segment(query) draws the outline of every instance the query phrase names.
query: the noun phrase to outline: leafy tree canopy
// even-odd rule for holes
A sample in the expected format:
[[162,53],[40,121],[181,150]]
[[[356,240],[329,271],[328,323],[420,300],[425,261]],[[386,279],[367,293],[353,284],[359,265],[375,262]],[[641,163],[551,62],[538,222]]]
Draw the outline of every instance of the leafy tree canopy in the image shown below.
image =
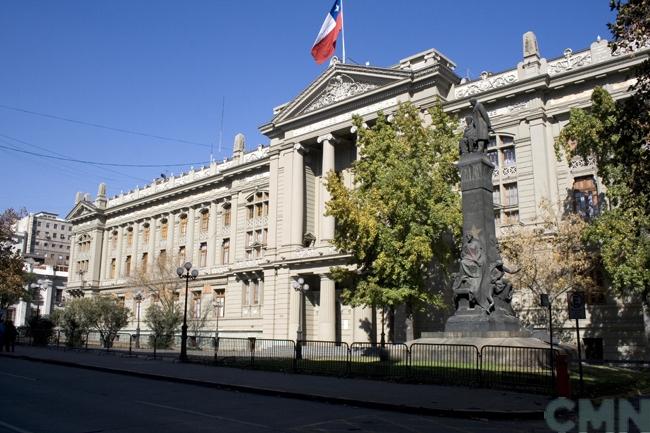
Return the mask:
[[[604,211],[593,223],[586,233],[586,237],[600,250],[604,267],[611,280],[613,288],[621,295],[640,295],[647,302],[650,289],[650,181],[650,86],[650,61],[646,60],[634,71],[637,79],[630,97],[616,101],[601,87],[595,88],[591,99],[592,105],[589,110],[571,109],[569,123],[563,130],[555,144],[558,155],[563,151],[569,159],[576,157],[595,158],[598,173],[607,187],[607,193],[613,208]],[[616,22],[609,25],[613,35],[612,49],[624,52],[640,48],[650,42],[650,3],[646,0],[631,0],[626,2],[612,0],[611,7],[618,12]]]
[[343,297],[350,305],[383,306],[394,306],[407,302],[424,302],[441,305],[442,297],[428,289],[434,269],[444,268],[454,258],[452,236],[459,237],[461,224],[460,196],[455,188],[459,180],[455,164],[458,153],[458,123],[446,114],[439,104],[430,110],[430,122],[410,103],[400,105],[391,122],[381,112],[372,128],[363,128],[362,118],[353,119],[358,131],[357,144],[360,158],[351,167],[354,183],[352,188],[346,187],[341,176],[331,171],[327,176],[327,187],[332,199],[327,203],[327,214],[336,218],[335,247],[351,255],[353,266],[332,268],[333,277],[345,287]]
[[30,277],[23,271],[24,265],[23,259],[19,253],[12,251],[12,236],[14,231],[13,227],[17,220],[23,216],[24,212],[18,212],[10,208],[0,214],[0,310],[4,310],[21,300],[29,300],[30,293],[25,289]]

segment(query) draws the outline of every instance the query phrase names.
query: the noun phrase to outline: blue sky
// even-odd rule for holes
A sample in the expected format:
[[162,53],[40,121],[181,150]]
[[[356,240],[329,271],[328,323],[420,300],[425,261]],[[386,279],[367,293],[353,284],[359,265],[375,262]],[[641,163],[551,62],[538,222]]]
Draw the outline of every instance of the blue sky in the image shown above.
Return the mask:
[[[57,1],[3,0],[0,5],[0,144],[40,153],[56,154],[87,160],[120,163],[164,164],[208,161],[211,143],[217,160],[230,155],[234,134],[244,132],[249,149],[268,142],[256,129],[272,117],[272,108],[293,98],[328,66],[315,64],[308,53],[333,0],[238,1],[202,0],[187,1],[155,0],[63,0]],[[456,62],[458,75],[475,78],[484,70],[496,72],[514,67],[522,56],[522,34],[530,29],[536,33],[543,57],[559,57],[565,48],[584,49],[599,36],[610,37],[605,23],[614,19],[606,0],[534,1],[513,0],[448,2],[427,0],[392,2],[381,0],[344,0],[346,49],[349,61],[387,67],[412,54],[434,47]],[[96,193],[98,183],[105,180],[110,195],[150,182],[165,168],[114,168],[110,170],[16,153],[0,148],[0,210],[9,207],[58,212],[63,216],[71,209],[76,191]],[[12,110],[3,106],[202,144],[190,144],[103,129]],[[225,103],[222,146],[219,152],[222,99]]]

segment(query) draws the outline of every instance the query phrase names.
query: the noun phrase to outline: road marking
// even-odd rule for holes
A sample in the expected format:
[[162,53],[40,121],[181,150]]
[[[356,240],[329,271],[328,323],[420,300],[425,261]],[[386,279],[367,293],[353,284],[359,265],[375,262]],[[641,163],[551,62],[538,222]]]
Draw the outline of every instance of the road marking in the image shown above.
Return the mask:
[[20,428],[4,422],[2,421],[0,421],[0,426],[10,430],[17,433],[32,433],[32,432]]
[[171,406],[164,405],[151,402],[143,401],[135,401],[138,403],[150,406],[172,410],[189,414],[201,416],[241,424],[255,427],[269,429],[273,428],[267,425],[248,422],[235,419],[201,412],[185,409],[178,408]]
[[37,379],[35,378],[19,375],[12,374],[4,372],[0,372],[0,374],[12,377],[19,378],[32,381],[37,381]]

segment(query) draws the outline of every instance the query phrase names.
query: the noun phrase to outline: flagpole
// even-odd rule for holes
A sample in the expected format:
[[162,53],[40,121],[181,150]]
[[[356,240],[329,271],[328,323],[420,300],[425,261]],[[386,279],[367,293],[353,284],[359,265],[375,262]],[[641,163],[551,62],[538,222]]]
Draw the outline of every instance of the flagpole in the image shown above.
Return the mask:
[[[343,15],[342,30],[341,28],[342,36],[342,59],[343,63],[346,63],[346,59],[345,40],[345,15]],[[341,0],[341,14],[343,14],[343,0]]]

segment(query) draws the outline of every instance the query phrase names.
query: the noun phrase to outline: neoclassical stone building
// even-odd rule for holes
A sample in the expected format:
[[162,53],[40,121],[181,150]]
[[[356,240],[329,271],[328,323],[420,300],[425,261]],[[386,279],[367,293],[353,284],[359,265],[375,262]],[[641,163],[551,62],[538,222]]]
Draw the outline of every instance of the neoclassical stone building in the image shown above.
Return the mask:
[[[499,227],[514,224],[533,224],[540,220],[540,201],[563,202],[570,211],[595,212],[604,192],[593,167],[577,162],[557,162],[552,145],[568,118],[570,108],[588,106],[593,87],[603,86],[618,99],[627,96],[631,82],[631,68],[647,58],[649,49],[613,55],[605,40],[594,41],[588,49],[577,51],[568,50],[553,60],[541,57],[533,33],[524,34],[523,58],[510,70],[494,74],[485,71],[478,80],[467,81],[456,74],[454,62],[433,48],[406,58],[390,68],[334,63],[292,100],[275,108],[271,120],[259,128],[269,139],[269,145],[246,153],[242,135],[237,137],[231,159],[155,181],[109,199],[102,185],[95,200],[80,194],[67,218],[73,225],[68,289],[115,294],[136,309],[130,277],[137,269],[150,269],[160,255],[190,260],[201,273],[191,284],[190,307],[199,310],[213,304],[221,306],[209,315],[208,329],[214,330],[218,313],[220,335],[296,339],[302,310],[305,338],[323,340],[368,341],[373,322],[371,309],[354,308],[341,304],[337,287],[328,272],[331,266],[346,264],[346,257],[329,246],[334,233],[334,219],[323,216],[328,194],[323,183],[324,174],[335,169],[351,185],[350,166],[357,156],[352,115],[358,114],[370,125],[380,111],[390,114],[400,103],[410,101],[425,112],[439,99],[445,110],[462,118],[469,110],[469,98],[476,97],[487,107],[496,133],[488,154],[497,167],[494,176],[495,213]],[[616,322],[618,327],[635,328],[643,339],[643,315],[640,311]],[[604,339],[606,357],[616,356],[618,344],[603,331],[589,337]],[[291,284],[301,276],[310,287],[300,309],[301,295]],[[644,343],[640,340],[625,343],[631,348]],[[425,324],[415,331],[431,330]]]

